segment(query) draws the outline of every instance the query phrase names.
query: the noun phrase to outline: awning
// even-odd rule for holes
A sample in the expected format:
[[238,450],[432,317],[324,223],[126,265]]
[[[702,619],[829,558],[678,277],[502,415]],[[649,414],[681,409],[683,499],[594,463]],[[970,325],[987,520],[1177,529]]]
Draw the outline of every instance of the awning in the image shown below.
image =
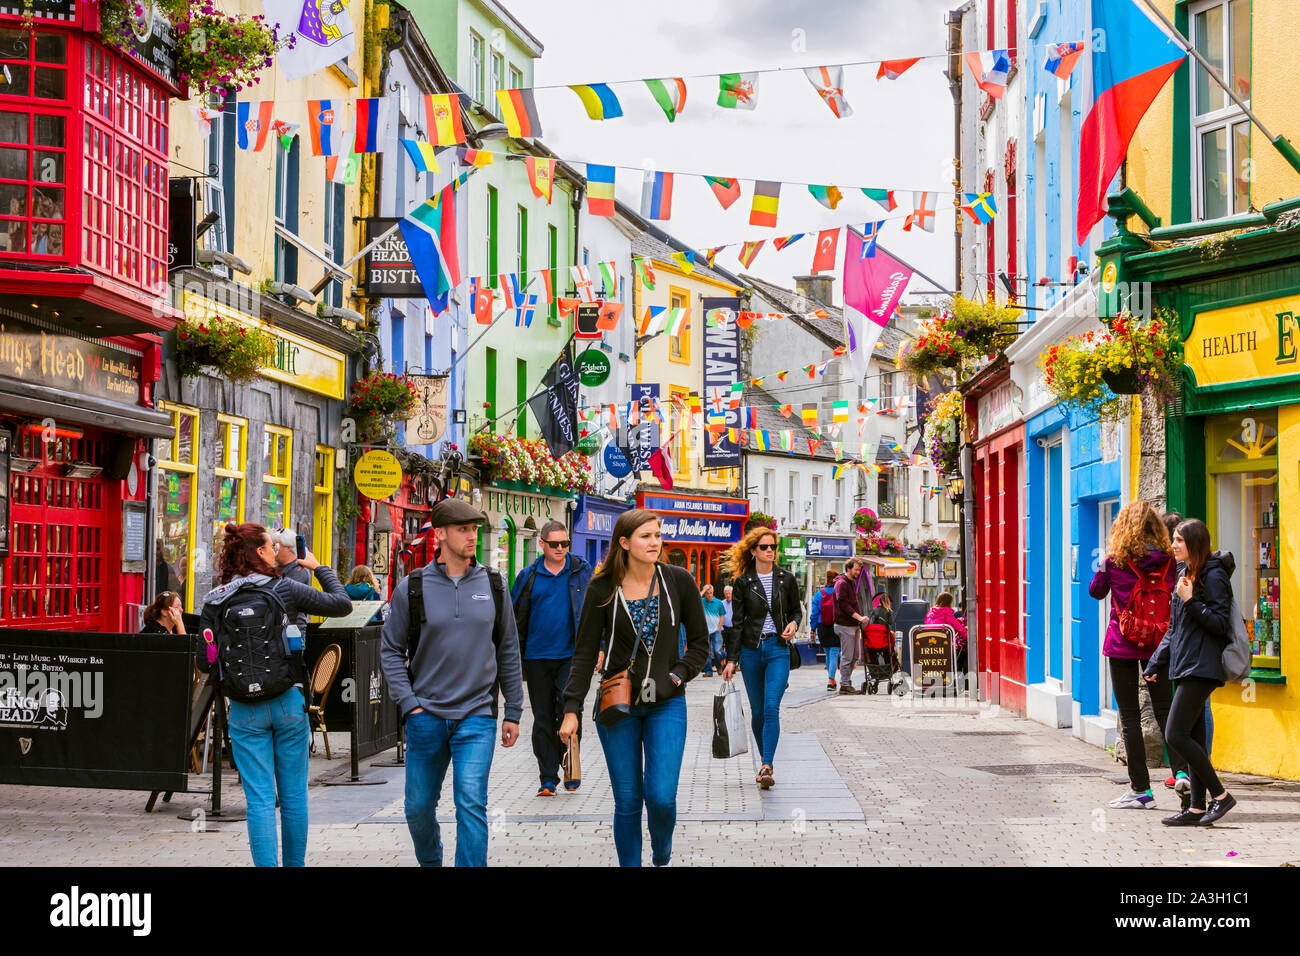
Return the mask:
[[168,413],[139,406],[124,405],[96,396],[72,393],[13,379],[0,378],[0,411],[13,412],[38,418],[49,417],[61,421],[146,437],[171,438],[175,431]]
[[874,572],[877,577],[905,577],[917,574],[919,567],[918,562],[905,559],[869,555],[860,557],[863,562],[874,567]]

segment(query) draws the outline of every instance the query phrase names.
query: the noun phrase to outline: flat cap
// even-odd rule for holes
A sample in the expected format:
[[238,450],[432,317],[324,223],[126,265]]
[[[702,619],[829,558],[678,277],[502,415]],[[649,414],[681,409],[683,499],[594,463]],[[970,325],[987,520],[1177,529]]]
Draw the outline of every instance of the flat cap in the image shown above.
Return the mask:
[[446,498],[434,505],[430,514],[430,520],[432,527],[437,528],[452,525],[475,523],[486,521],[486,516],[483,512],[464,501],[454,498]]

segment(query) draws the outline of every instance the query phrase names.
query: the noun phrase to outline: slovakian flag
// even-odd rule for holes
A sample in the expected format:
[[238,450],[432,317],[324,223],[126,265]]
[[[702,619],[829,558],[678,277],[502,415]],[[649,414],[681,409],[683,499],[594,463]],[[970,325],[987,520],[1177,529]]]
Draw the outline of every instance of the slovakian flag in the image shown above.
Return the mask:
[[309,100],[307,106],[309,129],[313,156],[334,156],[343,152],[343,137],[337,122],[337,110],[333,100]]
[[1010,63],[1007,49],[989,51],[974,51],[966,53],[964,57],[979,88],[995,99],[999,99],[1004,95],[1010,69]]
[[920,57],[910,58],[887,60],[881,62],[876,77],[878,79],[886,79],[895,80],[919,61]]
[[845,99],[843,89],[843,66],[804,68],[804,74],[834,115],[838,118],[844,118],[852,115],[852,109]]
[[835,267],[837,246],[840,229],[838,227],[818,232],[817,247],[810,271],[815,274],[821,271],[833,271]]
[[376,153],[380,151],[379,143],[383,135],[382,130],[384,119],[383,100],[379,98],[358,98],[355,102],[355,127],[352,151],[357,154]]
[[570,89],[576,93],[591,120],[605,120],[623,116],[620,102],[610,87],[603,82],[593,84],[570,85]]
[[1164,85],[1183,62],[1186,52],[1130,0],[1092,0],[1093,34],[1107,37],[1104,48],[1095,45],[1092,54],[1093,103],[1081,129],[1076,235],[1080,244],[1105,214],[1107,192],[1122,163],[1137,126]]
[[703,176],[724,210],[728,209],[740,196],[741,192],[738,180],[733,178],[710,176]]
[[272,127],[272,114],[275,101],[269,100],[262,101],[242,101],[237,103],[237,140],[238,148],[244,150],[261,151],[265,145]]
[[587,208],[590,215],[609,217],[615,215],[615,167],[588,163],[586,167],[587,183]]
[[843,262],[845,340],[854,377],[860,384],[866,375],[871,354],[883,329],[888,323],[902,297],[914,271],[878,247],[874,256],[864,258],[862,254],[863,238],[852,229],[848,229]]
[[1044,66],[1046,70],[1059,78],[1064,79],[1069,77],[1079,59],[1086,48],[1086,44],[1082,42],[1069,42],[1049,47]]
[[644,179],[640,213],[643,218],[662,221],[670,219],[673,185],[673,173],[646,171]]
[[461,282],[456,234],[456,189],[451,183],[399,221],[399,228],[407,245],[411,260],[435,314],[439,314],[446,309],[448,292]]
[[663,110],[669,121],[673,122],[678,114],[683,111],[686,99],[686,86],[683,78],[670,78],[666,79],[647,79],[645,82],[655,100]]

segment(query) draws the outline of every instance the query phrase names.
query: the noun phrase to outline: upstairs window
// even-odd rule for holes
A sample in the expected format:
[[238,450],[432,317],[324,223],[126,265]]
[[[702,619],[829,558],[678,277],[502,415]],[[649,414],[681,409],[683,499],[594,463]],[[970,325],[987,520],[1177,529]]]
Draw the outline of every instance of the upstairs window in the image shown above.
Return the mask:
[[[1199,219],[1208,220],[1248,211],[1250,203],[1250,124],[1241,108],[1234,104],[1206,70],[1197,63],[1192,94],[1192,124],[1195,204]],[[1245,103],[1250,106],[1251,80],[1251,0],[1205,0],[1189,8],[1191,39],[1196,48]]]

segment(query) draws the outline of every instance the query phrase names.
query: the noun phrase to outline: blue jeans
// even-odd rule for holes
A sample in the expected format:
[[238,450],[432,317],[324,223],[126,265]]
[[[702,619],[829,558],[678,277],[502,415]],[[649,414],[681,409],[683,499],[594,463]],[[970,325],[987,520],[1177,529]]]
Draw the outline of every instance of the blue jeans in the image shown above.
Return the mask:
[[703,670],[704,674],[711,675],[715,667],[720,669],[724,655],[723,646],[723,640],[721,631],[716,631],[709,634],[709,650]]
[[641,867],[642,843],[641,817],[644,804],[650,834],[653,865],[662,867],[670,861],[676,816],[676,796],[686,737],[687,711],[684,696],[679,695],[661,703],[632,706],[628,715],[611,727],[596,724],[610,778],[615,807],[613,827],[617,857],[620,867]]
[[233,752],[245,795],[250,847],[255,867],[273,867],[277,865],[276,799],[278,795],[283,836],[283,866],[304,867],[308,820],[307,790],[310,731],[302,692],[297,686],[270,700],[256,703],[229,702],[229,730]]
[[741,648],[740,666],[752,714],[751,723],[764,765],[772,766],[780,732],[779,710],[781,700],[788,684],[790,668],[789,648],[777,636],[762,638],[759,649]]
[[825,661],[828,673],[828,680],[833,682],[836,678],[840,655],[840,648],[837,646],[824,645]]
[[442,866],[443,848],[436,816],[437,805],[449,762],[453,765],[453,795],[456,811],[456,842],[455,865],[459,867],[486,867],[488,835],[486,814],[487,788],[497,730],[496,718],[486,715],[472,716],[457,720],[442,719],[424,711],[407,716],[406,724],[405,815],[420,866]]

